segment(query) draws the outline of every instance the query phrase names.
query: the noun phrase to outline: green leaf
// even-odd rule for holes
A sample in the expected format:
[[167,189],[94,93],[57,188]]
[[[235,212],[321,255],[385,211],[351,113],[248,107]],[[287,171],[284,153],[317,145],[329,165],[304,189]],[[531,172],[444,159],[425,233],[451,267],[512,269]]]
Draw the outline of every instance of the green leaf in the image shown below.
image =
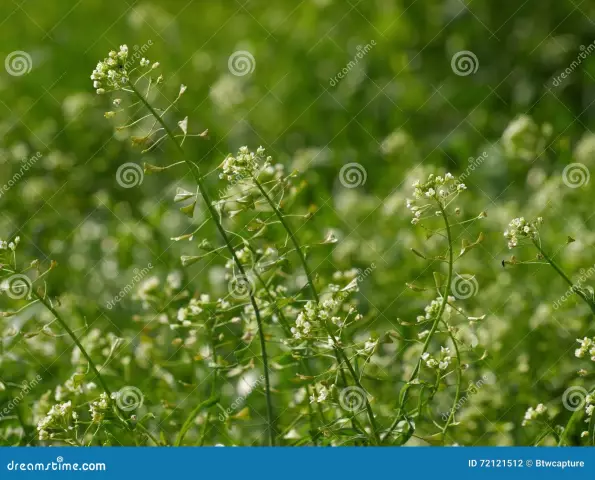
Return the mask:
[[186,206],[180,208],[180,211],[190,218],[193,218],[194,214],[194,210],[196,205],[196,201],[195,201],[190,204]]
[[195,197],[196,194],[190,192],[178,187],[176,191],[176,194],[174,198],[174,202],[178,203],[190,198]]

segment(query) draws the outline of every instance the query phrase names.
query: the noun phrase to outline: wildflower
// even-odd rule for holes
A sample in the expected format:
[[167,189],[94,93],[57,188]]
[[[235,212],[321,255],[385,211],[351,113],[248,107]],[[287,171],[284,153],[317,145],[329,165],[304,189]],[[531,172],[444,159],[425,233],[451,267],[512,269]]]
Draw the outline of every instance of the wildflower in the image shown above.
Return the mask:
[[450,355],[450,350],[446,347],[441,347],[440,355],[438,359],[434,358],[430,353],[426,352],[420,357],[425,363],[428,368],[442,370],[446,370],[450,364],[452,359]]
[[538,235],[537,225],[541,223],[540,221],[532,223],[527,222],[523,217],[512,219],[509,224],[509,228],[504,232],[504,236],[508,241],[508,247],[511,249],[517,246],[519,239],[535,239]]
[[[108,57],[98,63],[91,76],[91,80],[93,80],[93,86],[99,95],[104,94],[108,91],[119,91],[129,83],[129,76],[128,47],[125,45],[121,45],[119,51],[110,51]],[[139,62],[141,67],[147,67],[150,63],[147,59],[143,58]],[[158,64],[153,64],[153,68],[157,68]]]
[[256,152],[250,152],[247,146],[243,146],[239,150],[236,156],[228,155],[220,166],[223,172],[218,176],[229,181],[238,181],[257,176],[259,172],[270,165],[272,157],[265,157],[265,151],[263,147],[259,147]]
[[323,403],[327,398],[330,392],[330,391],[326,386],[322,385],[321,385],[316,388],[315,387],[315,392],[318,392],[309,397],[310,403]]
[[527,426],[539,417],[543,415],[547,411],[547,407],[542,404],[538,404],[535,408],[529,407],[526,412],[523,419],[522,426]]
[[106,393],[102,393],[99,398],[99,400],[91,402],[89,409],[91,415],[91,419],[93,423],[100,423],[105,417],[105,415],[109,408],[109,398]]
[[583,358],[588,353],[590,356],[592,361],[595,361],[595,339],[588,338],[587,336],[582,339],[577,339],[577,341],[581,346],[575,350],[575,356],[578,358]]
[[[423,213],[429,208],[431,208],[431,204],[417,205],[415,201],[426,199],[435,200],[443,208],[446,206],[450,198],[466,189],[465,185],[456,181],[454,176],[450,173],[446,173],[444,177],[430,174],[426,182],[422,184],[418,179],[412,185],[414,189],[414,199],[406,199],[406,207],[413,213],[414,217],[411,224],[417,224]],[[436,216],[442,216],[442,211],[435,211]]]

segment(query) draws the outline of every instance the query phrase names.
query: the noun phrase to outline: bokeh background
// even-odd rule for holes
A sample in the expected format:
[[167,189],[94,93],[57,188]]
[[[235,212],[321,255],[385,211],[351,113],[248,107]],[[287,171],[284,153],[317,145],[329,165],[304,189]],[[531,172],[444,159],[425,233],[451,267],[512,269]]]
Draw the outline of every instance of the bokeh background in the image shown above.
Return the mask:
[[[595,5],[586,1],[480,1],[316,0],[290,1],[86,0],[82,1],[8,0],[0,4],[0,59],[15,51],[26,51],[32,58],[31,71],[17,77],[0,68],[0,185],[20,170],[23,160],[41,151],[41,158],[0,200],[0,238],[21,236],[21,258],[58,262],[49,284],[52,294],[62,299],[73,326],[98,331],[101,338],[139,333],[139,304],[127,296],[110,312],[103,305],[131,280],[135,270],[152,262],[159,278],[180,269],[179,256],[195,253],[195,246],[169,241],[187,227],[187,219],[171,206],[176,187],[194,188],[189,175],[181,181],[173,171],[145,177],[140,186],[126,190],[114,180],[119,166],[126,162],[164,164],[173,152],[166,146],[142,158],[126,134],[114,133],[114,123],[105,119],[106,98],[95,95],[89,76],[98,61],[120,45],[147,47],[145,57],[160,62],[165,79],[164,97],[173,98],[182,82],[189,89],[172,113],[179,120],[187,116],[193,133],[209,129],[209,139],[187,141],[187,150],[209,173],[241,145],[264,146],[276,161],[299,171],[307,186],[296,209],[316,209],[316,214],[298,230],[303,240],[312,244],[333,230],[340,242],[311,252],[316,275],[332,275],[333,271],[375,266],[360,288],[359,301],[367,319],[365,332],[408,331],[398,320],[413,321],[433,296],[408,289],[405,283],[432,284],[432,270],[409,250],[426,248],[423,230],[412,226],[405,204],[413,179],[444,170],[460,176],[473,158],[485,157],[466,179],[468,190],[461,205],[467,216],[487,211],[487,219],[457,233],[457,243],[484,233],[485,240],[457,266],[458,271],[476,276],[477,293],[464,301],[467,312],[487,318],[467,329],[474,353],[469,355],[469,381],[488,376],[490,380],[463,408],[453,437],[460,444],[500,445],[531,444],[537,432],[520,426],[526,407],[546,403],[554,423],[564,424],[570,413],[562,407],[561,394],[572,384],[588,386],[575,372],[590,362],[574,358],[575,339],[589,335],[593,323],[587,308],[572,297],[559,308],[552,306],[567,288],[551,269],[539,264],[503,268],[501,262],[511,255],[501,234],[512,217],[544,217],[543,241],[571,276],[595,265],[592,181],[571,189],[561,175],[569,163],[582,163],[588,173],[594,164]],[[45,379],[28,403],[72,374],[71,355],[48,361],[63,352],[67,339],[27,339],[6,335],[0,360],[1,380],[19,383],[25,376],[40,373]],[[415,353],[395,344],[390,371],[374,395],[388,417]],[[149,370],[170,390],[186,388],[166,377],[174,345],[167,351],[151,353],[151,365],[132,366],[126,371],[127,381]],[[31,313],[0,320],[1,330],[32,332],[45,320],[33,309]],[[186,279],[198,291],[218,291],[212,266],[196,265]],[[362,165],[366,179],[358,188],[346,188],[340,181],[340,168],[351,161]],[[238,50],[252,54],[252,72],[239,76],[230,71],[229,58]],[[457,72],[451,60],[461,50],[473,53],[471,71]],[[0,425],[6,443],[16,425],[7,420]],[[221,188],[216,171],[206,177],[213,192]],[[174,413],[163,427],[174,432],[179,422]],[[255,429],[244,427],[245,442],[256,441]],[[514,254],[529,260],[535,254],[522,251]],[[262,399],[254,399],[255,410],[262,409]],[[565,246],[568,234],[577,241]],[[11,299],[1,298],[4,309]],[[199,225],[203,211],[193,220]]]

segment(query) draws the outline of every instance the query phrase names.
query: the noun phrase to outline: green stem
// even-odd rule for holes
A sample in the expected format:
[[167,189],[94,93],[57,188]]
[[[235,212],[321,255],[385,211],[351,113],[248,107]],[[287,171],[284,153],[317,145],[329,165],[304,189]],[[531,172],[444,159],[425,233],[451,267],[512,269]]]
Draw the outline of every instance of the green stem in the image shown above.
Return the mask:
[[285,219],[282,213],[277,206],[272,200],[266,191],[254,176],[253,181],[265,199],[274,211],[277,217],[289,236],[292,243],[299,256],[306,275],[313,298],[319,303],[319,296],[314,284],[312,274],[302,249],[293,231]]
[[181,429],[175,441],[174,446],[180,446],[187,431],[191,428],[195,418],[203,409],[209,408],[215,405],[219,402],[219,396],[214,396],[198,404],[188,416]]
[[[405,387],[401,396],[398,412],[396,417],[385,436],[384,441],[393,432],[402,418],[402,413],[405,409],[405,404],[407,400],[409,389],[413,380],[418,376],[422,363],[421,356],[428,350],[430,342],[437,329],[448,302],[448,294],[451,287],[454,261],[453,256],[452,236],[450,226],[446,212],[442,204],[438,200],[438,205],[444,219],[447,235],[449,259],[448,262],[448,271],[446,284],[442,296],[442,302],[438,312],[424,343],[420,358]],[[449,419],[452,414],[452,410]]]
[[[205,187],[197,165],[193,162],[187,159],[181,146],[177,141],[173,132],[163,119],[140,92],[135,88],[133,84],[129,84],[130,88],[159,123],[174,144],[181,159],[185,162],[192,174],[200,193],[214,223],[232,257],[235,264],[243,278],[247,278],[244,267],[239,260],[226,232],[219,220],[218,215],[212,203]],[[265,380],[265,392],[267,408],[267,426],[269,445],[274,447],[275,441],[275,435],[273,427],[273,420],[274,418],[272,404],[268,362],[265,336],[260,311],[253,293],[249,292],[250,301],[254,310],[257,323],[262,355]]]
[[[271,207],[275,213],[281,224],[288,234],[293,245],[298,254],[307,277],[311,292],[317,304],[321,301],[313,281],[312,275],[301,246],[296,237],[293,231],[285,219],[282,213],[256,178],[253,176],[253,181],[267,202]],[[342,372],[341,363],[341,356],[354,382],[364,397],[366,410],[373,432],[375,442],[380,444],[380,439],[373,411],[367,397],[364,389],[352,365],[344,351],[340,348],[338,340],[328,325],[326,321],[322,321],[323,325],[327,333],[332,340],[339,367]]]
[[95,374],[105,393],[111,398],[111,392],[105,381],[96,366],[89,354],[83,346],[76,335],[52,305],[44,298],[37,293],[33,287],[30,291],[54,316],[74,342],[86,359],[91,369]]
[[[550,256],[546,254],[537,240],[533,238],[533,243],[543,257],[570,287],[572,291],[576,293],[590,308],[593,313],[595,313],[595,303],[588,298],[572,281]],[[559,439],[558,446],[561,446],[567,443],[569,433],[581,419],[584,413],[582,409],[577,409],[571,416]]]
[[589,306],[593,313],[595,313],[595,302],[591,301],[572,281],[565,273],[556,263],[552,258],[547,255],[537,241],[533,239],[534,244],[540,253],[543,257],[552,267],[564,280],[571,288],[571,290],[581,297]]

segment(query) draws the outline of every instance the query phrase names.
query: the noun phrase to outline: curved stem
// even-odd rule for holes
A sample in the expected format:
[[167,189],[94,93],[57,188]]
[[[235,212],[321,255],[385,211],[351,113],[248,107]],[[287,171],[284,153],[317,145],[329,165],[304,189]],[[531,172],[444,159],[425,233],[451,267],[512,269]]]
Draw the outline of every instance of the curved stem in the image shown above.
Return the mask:
[[295,235],[289,225],[286,221],[282,213],[277,206],[272,200],[269,195],[255,177],[253,177],[253,181],[265,199],[274,211],[281,224],[288,234],[293,245],[299,256],[306,275],[313,298],[319,303],[319,296],[314,284],[311,272],[302,249]]
[[51,312],[79,349],[87,361],[90,367],[96,376],[104,392],[111,398],[111,392],[105,381],[96,366],[89,354],[83,346],[76,335],[61,316],[50,303],[45,298],[41,296],[32,287],[31,292],[44,305],[47,310]]
[[[408,396],[409,389],[413,380],[417,377],[420,371],[422,362],[421,357],[428,350],[430,342],[437,329],[448,302],[448,294],[451,287],[453,272],[453,264],[454,266],[452,239],[451,229],[445,209],[441,203],[437,201],[440,210],[444,219],[447,235],[449,259],[448,260],[448,268],[447,279],[442,296],[442,301],[438,312],[424,343],[420,358],[406,385],[403,387],[397,415],[384,437],[384,441],[394,431],[401,419]],[[452,411],[446,426],[451,422]]]
[[[533,238],[533,243],[543,257],[571,288],[590,308],[593,313],[595,313],[595,303],[588,298],[572,281],[550,256],[546,254],[539,243]],[[562,446],[567,442],[569,433],[580,420],[584,413],[581,409],[577,409],[571,416],[567,424],[561,434],[559,439],[558,446]]]
[[[338,340],[328,325],[326,321],[322,322],[326,332],[332,340],[339,367],[342,373],[341,363],[341,357],[356,385],[361,391],[364,397],[366,410],[373,432],[375,442],[380,444],[380,439],[373,411],[367,398],[366,393],[350,361],[345,353],[341,348]],[[274,211],[281,224],[289,236],[299,256],[308,280],[311,292],[316,302],[319,303],[320,299],[314,284],[311,272],[302,249],[293,231],[285,219],[282,213],[256,178],[253,176],[253,181],[267,202]],[[344,380],[347,386],[346,379]]]
[[[238,258],[229,238],[218,217],[218,215],[212,203],[205,187],[197,165],[193,162],[187,159],[183,150],[169,126],[133,84],[129,84],[131,89],[159,123],[174,144],[180,157],[186,164],[190,170],[197,185],[201,196],[218,231],[231,255],[236,266],[243,277],[247,278],[245,270]],[[275,441],[275,435],[273,425],[273,413],[269,372],[268,361],[265,336],[259,308],[252,292],[249,292],[250,301],[254,310],[257,323],[261,349],[265,380],[265,392],[267,408],[267,425],[269,445],[274,447]]]
[[547,255],[537,241],[533,239],[534,244],[540,253],[544,258],[552,267],[564,280],[571,288],[571,290],[584,300],[589,306],[593,313],[595,313],[595,302],[589,300],[587,296],[579,289],[565,273],[556,263],[552,258]]

